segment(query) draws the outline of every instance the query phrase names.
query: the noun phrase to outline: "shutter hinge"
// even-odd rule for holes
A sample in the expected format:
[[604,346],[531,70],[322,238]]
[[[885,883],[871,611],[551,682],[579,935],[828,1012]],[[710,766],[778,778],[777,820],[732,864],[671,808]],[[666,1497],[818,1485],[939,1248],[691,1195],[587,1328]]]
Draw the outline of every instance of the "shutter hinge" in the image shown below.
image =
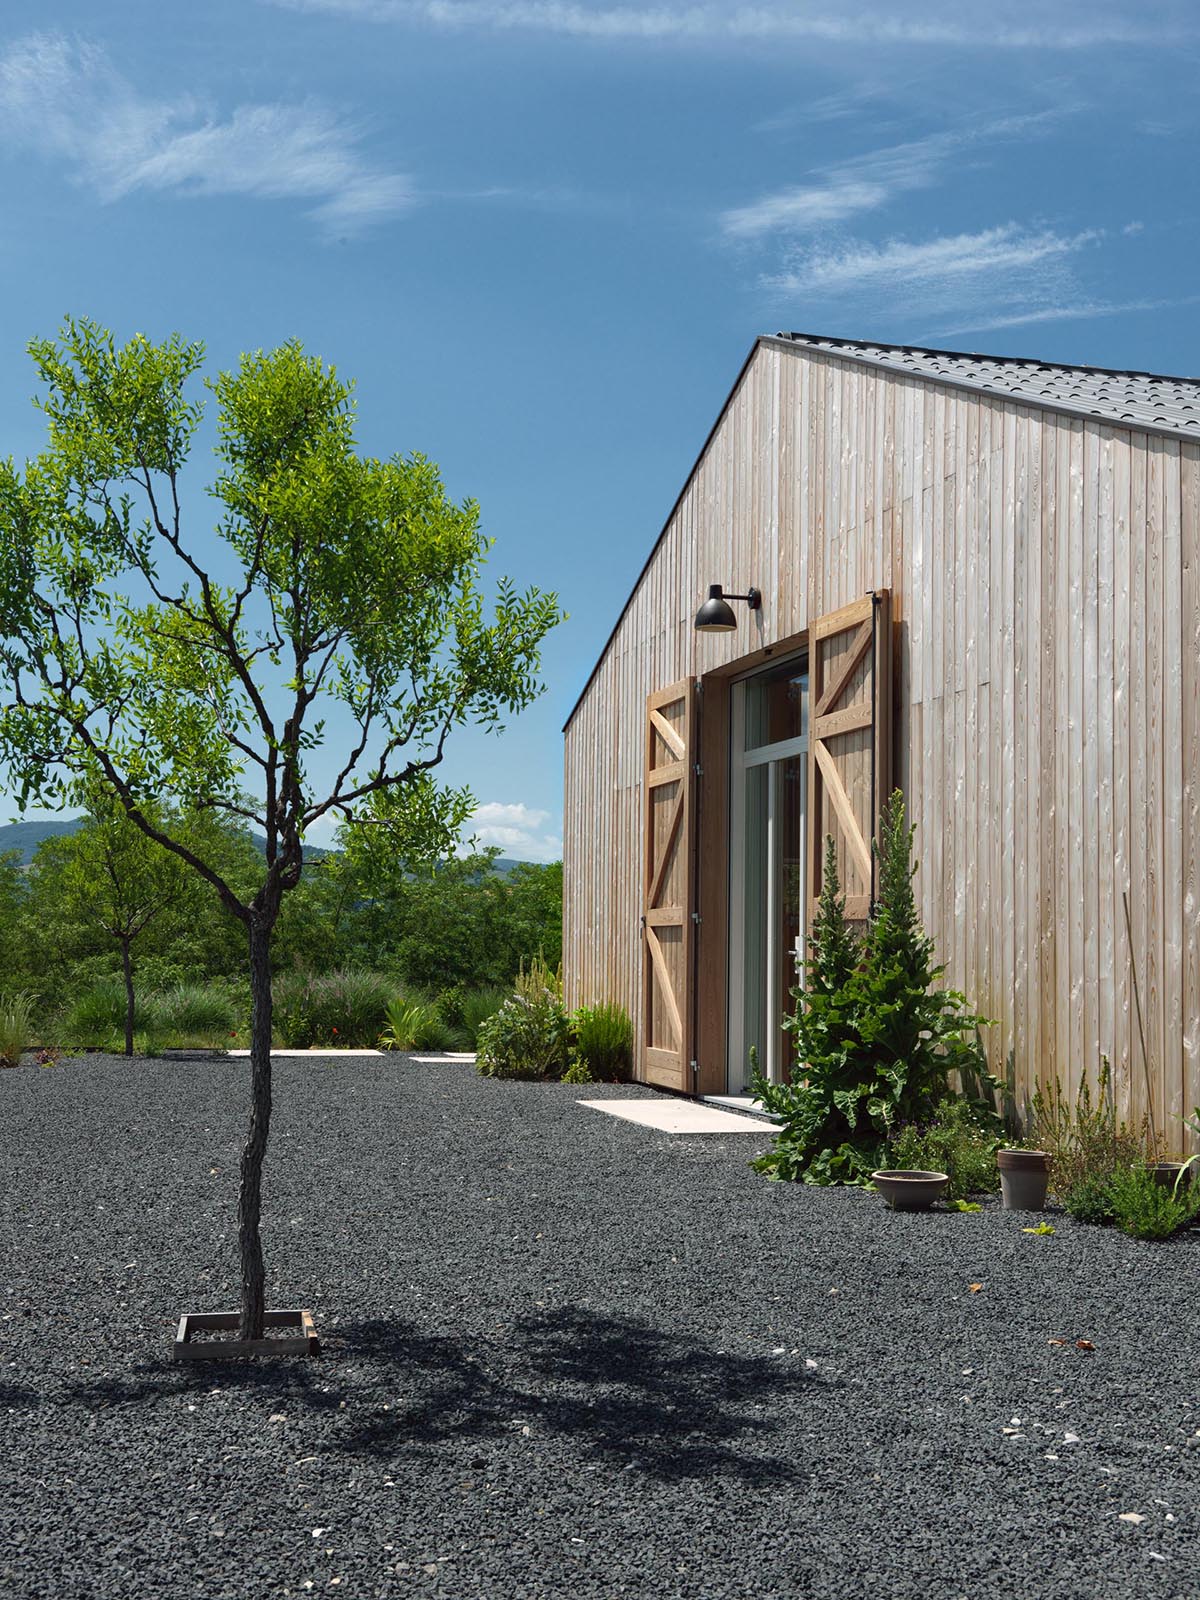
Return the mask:
[[703,694],[703,680],[701,677],[697,676],[694,680],[695,693],[699,696]]
[[697,926],[701,925],[702,919],[701,914],[694,910],[691,914],[691,921]]
[[690,1063],[691,1074],[694,1080],[698,1078],[699,1068],[699,1064],[696,1059],[692,1059]]
[[693,770],[695,777],[703,776],[703,768],[701,763],[697,762],[693,764]]

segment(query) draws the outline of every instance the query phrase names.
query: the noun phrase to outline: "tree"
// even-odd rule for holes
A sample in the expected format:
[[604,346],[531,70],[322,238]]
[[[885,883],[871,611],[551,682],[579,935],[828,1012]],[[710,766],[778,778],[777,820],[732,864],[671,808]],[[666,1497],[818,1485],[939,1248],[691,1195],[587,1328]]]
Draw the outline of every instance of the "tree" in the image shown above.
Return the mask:
[[[486,619],[480,573],[488,547],[474,502],[452,503],[433,464],[419,454],[378,460],[356,452],[351,387],[296,343],[249,355],[207,383],[217,405],[216,529],[198,540],[187,534],[183,474],[204,410],[191,393],[205,352],[176,335],[159,345],[140,335],[122,346],[92,321],[67,321],[58,340],[35,340],[29,349],[42,383],[48,447],[21,470],[11,460],[0,467],[0,655],[11,688],[0,708],[0,749],[21,803],[60,804],[80,777],[96,771],[136,826],[203,878],[245,930],[250,983],[252,1108],[240,1172],[239,1237],[242,1276],[240,1337],[262,1337],[265,1280],[260,1234],[262,1172],[271,1115],[271,948],[282,903],[302,880],[304,835],[324,816],[384,827],[410,857],[447,854],[474,802],[466,790],[438,786],[434,775],[452,731],[467,722],[494,729],[538,695],[539,644],[560,617],[555,596],[499,582],[492,619]],[[262,871],[252,894],[229,882],[211,857],[154,814],[159,802],[245,822],[266,838]]]
[[[92,786],[87,818],[77,832],[48,840],[39,848],[35,864],[36,894],[56,902],[65,918],[96,927],[118,944],[125,995],[125,1054],[134,1054],[135,992],[132,949],[151,925],[170,907],[188,894],[192,878],[183,859],[159,845],[131,819],[110,789]],[[168,819],[147,804],[146,813],[158,829],[168,825]]]

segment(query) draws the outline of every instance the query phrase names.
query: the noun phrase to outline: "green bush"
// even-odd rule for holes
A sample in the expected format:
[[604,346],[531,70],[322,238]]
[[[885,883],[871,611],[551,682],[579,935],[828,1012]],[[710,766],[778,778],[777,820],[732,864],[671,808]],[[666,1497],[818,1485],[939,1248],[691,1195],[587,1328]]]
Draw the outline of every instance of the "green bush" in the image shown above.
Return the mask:
[[1056,1077],[1052,1085],[1038,1085],[1032,1098],[1033,1122],[1031,1132],[1037,1146],[1049,1155],[1051,1168],[1050,1187],[1061,1198],[1077,1191],[1095,1194],[1115,1172],[1129,1170],[1155,1154],[1147,1118],[1136,1130],[1118,1120],[1109,1059],[1102,1055],[1095,1101],[1085,1076],[1073,1105]]
[[1081,1178],[1061,1195],[1064,1206],[1068,1213],[1080,1222],[1105,1226],[1113,1221],[1113,1201],[1111,1189],[1112,1173],[1092,1173]]
[[19,1065],[22,1053],[32,1041],[33,1011],[31,998],[23,993],[0,997],[0,1066],[13,1067]]
[[381,1047],[389,1050],[408,1051],[419,1049],[439,1051],[452,1048],[455,1037],[454,1030],[439,1016],[437,1006],[433,1003],[399,997],[390,1002],[386,1010],[386,1026],[379,1040]]
[[460,1020],[466,1048],[472,1050],[477,1048],[478,1033],[483,1023],[496,1013],[508,998],[510,991],[502,986],[491,986],[467,992],[462,999]]
[[299,1049],[322,1044],[340,1048],[373,1048],[385,1026],[387,1008],[395,990],[384,976],[369,972],[350,970],[321,975],[287,973],[275,978],[273,985],[273,1028],[284,1046]]
[[[850,932],[840,891],[833,839],[827,840],[822,892],[812,930],[804,984],[794,992],[796,1011],[784,1024],[794,1035],[799,1066],[793,1082],[773,1085],[756,1072],[752,1088],[764,1107],[783,1123],[773,1148],[753,1164],[774,1178],[820,1183],[865,1182],[883,1160],[886,1140],[896,1125],[930,1121],[954,1074],[992,1094],[1001,1087],[989,1073],[977,1030],[987,1022],[968,1010],[963,994],[938,987],[945,970],[934,962],[934,944],[922,928],[913,893],[912,829],[906,827],[903,797],[898,790],[890,797],[879,824],[879,903],[861,943]],[[978,1104],[979,1115],[995,1118],[994,1106],[985,1099]]]
[[481,1025],[478,1032],[477,1069],[482,1076],[511,1079],[560,1079],[569,1067],[570,1023],[562,1003],[560,978],[538,957],[518,976],[516,990],[493,1015]]
[[227,1046],[238,1027],[238,1007],[228,991],[215,985],[193,984],[178,984],[155,998],[155,1008],[159,1024],[172,1043],[182,1046],[195,1045],[217,1048]]
[[[106,978],[95,982],[70,1003],[60,1022],[61,1035],[80,1045],[111,1051],[123,1051],[125,1047],[126,991],[120,978]],[[161,1004],[157,996],[135,992],[134,1024],[135,1042],[151,1052],[159,1046],[165,1030]]]
[[632,1060],[633,1030],[631,1019],[623,1006],[613,1002],[603,1002],[595,1005],[578,1007],[571,1020],[576,1054],[588,1071],[589,1079],[571,1081],[597,1081],[620,1082],[629,1080]]
[[890,1139],[886,1159],[889,1166],[903,1170],[933,1170],[946,1172],[950,1180],[947,1190],[948,1199],[966,1199],[970,1194],[992,1192],[1000,1186],[996,1155],[1001,1142],[993,1131],[980,1126],[978,1114],[969,1102],[959,1097],[948,1097],[939,1103],[932,1122],[924,1126],[909,1124],[896,1131]]
[[1108,1184],[1113,1220],[1118,1227],[1136,1238],[1160,1240],[1170,1237],[1195,1218],[1200,1210],[1200,1187],[1183,1186],[1177,1195],[1168,1187],[1159,1184],[1143,1164],[1119,1170],[1110,1177]]

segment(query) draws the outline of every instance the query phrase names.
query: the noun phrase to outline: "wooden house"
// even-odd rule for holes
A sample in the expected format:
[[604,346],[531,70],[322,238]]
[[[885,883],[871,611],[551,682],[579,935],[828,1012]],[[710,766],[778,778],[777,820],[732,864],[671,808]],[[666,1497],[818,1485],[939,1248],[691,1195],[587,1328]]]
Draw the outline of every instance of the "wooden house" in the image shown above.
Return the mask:
[[[824,836],[834,835],[851,915],[866,916],[873,891],[872,833],[889,788],[900,785],[917,831],[919,905],[952,984],[988,1017],[991,1064],[1024,1094],[1056,1077],[1072,1092],[1109,1055],[1126,1111],[1153,1109],[1172,1146],[1182,1145],[1181,1119],[1200,1098],[1200,381],[786,334],[757,340],[566,725],[564,973],[570,1002],[616,999],[636,1018],[636,1077],[687,1094],[742,1094],[751,1046],[772,1076],[789,1068],[781,1024],[819,883]],[[711,585],[730,596],[714,607],[724,632],[695,626]]]

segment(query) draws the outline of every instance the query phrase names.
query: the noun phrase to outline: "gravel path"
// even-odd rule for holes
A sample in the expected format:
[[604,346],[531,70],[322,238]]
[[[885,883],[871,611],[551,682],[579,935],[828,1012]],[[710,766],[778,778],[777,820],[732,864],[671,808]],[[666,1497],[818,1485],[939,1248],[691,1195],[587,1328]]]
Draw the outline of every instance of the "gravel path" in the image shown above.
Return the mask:
[[577,1096],[649,1092],[484,1082],[470,1068],[391,1059],[279,1061],[266,1190],[269,1304],[310,1306],[328,1353],[313,1360],[179,1369],[168,1358],[179,1311],[233,1308],[237,1160],[249,1088],[245,1062],[91,1059],[0,1073],[0,1595],[228,1600],[320,1594],[767,1600],[1190,1597],[1200,1594],[1200,1398],[1195,1379],[1198,1235],[1155,1247],[1056,1218],[1054,1236],[1024,1235],[1019,1215],[888,1215],[876,1196],[769,1184],[747,1170],[755,1139],[668,1136],[577,1107]]

